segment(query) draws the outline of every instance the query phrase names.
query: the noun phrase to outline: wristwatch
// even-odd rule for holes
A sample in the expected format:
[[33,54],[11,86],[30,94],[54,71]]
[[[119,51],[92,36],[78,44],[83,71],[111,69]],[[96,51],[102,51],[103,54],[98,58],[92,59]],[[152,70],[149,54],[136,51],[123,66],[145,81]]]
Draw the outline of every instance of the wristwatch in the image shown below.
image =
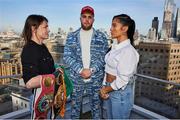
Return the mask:
[[111,82],[107,82],[106,80],[105,84],[107,84],[104,86],[110,86],[111,84]]
[[94,73],[95,71],[95,69],[94,68],[90,68],[91,73]]

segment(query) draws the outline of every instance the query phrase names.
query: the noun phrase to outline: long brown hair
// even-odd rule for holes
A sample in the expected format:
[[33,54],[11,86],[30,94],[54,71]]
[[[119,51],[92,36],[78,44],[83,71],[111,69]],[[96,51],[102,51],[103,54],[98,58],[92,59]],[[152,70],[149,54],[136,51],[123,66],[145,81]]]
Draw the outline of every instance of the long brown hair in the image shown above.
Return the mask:
[[32,35],[32,28],[31,30],[32,26],[34,26],[36,30],[43,21],[47,21],[48,22],[47,18],[41,15],[37,15],[33,14],[34,15],[29,15],[27,18],[23,29],[22,36],[24,38],[25,44],[28,44],[31,39]]

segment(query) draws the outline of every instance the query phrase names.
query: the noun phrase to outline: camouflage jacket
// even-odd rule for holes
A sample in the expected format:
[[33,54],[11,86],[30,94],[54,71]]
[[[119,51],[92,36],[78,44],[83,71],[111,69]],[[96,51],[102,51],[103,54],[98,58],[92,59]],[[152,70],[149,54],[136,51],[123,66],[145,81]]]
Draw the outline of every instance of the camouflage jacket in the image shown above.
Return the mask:
[[[80,29],[81,29],[80,27],[77,31],[69,33],[67,38],[64,50],[64,54],[63,58],[64,62],[69,68],[70,79],[72,79],[74,84],[75,83],[79,84],[83,83],[82,77],[81,77],[79,72],[83,67],[81,50],[80,41]],[[94,71],[91,76],[92,81],[99,81],[101,85],[104,74],[104,70],[105,60],[104,62],[105,55],[108,49],[108,42],[106,36],[101,32],[93,28],[93,33],[91,41],[90,50],[90,59],[91,57],[90,64],[90,69],[91,67]]]

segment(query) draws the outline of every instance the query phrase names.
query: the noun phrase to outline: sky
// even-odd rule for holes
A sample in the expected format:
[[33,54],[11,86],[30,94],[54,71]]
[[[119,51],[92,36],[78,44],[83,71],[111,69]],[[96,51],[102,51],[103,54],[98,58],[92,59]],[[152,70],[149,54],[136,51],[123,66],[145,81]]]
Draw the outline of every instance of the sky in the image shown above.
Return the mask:
[[[136,23],[136,29],[142,34],[146,35],[152,23],[152,19],[157,16],[159,20],[159,29],[161,29],[164,9],[164,4],[165,0],[0,0],[0,32],[5,31],[11,27],[17,32],[21,33],[26,19],[30,14],[37,14],[44,15],[49,21],[50,32],[57,32],[59,27],[67,31],[71,26],[74,30],[80,28],[80,12],[82,7],[88,5],[94,8],[95,12],[95,18],[94,27],[97,29],[103,28],[108,31],[110,29],[113,16],[124,13],[130,15],[132,19],[134,19]],[[175,0],[176,8],[180,7],[180,0]]]

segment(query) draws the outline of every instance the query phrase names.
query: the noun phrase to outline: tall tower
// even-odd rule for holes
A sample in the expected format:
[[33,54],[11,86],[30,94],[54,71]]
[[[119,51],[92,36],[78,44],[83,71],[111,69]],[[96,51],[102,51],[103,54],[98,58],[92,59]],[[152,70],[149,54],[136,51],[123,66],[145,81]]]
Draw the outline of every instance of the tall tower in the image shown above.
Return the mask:
[[154,17],[154,19],[152,21],[152,28],[156,29],[156,38],[158,34],[158,30],[159,22],[158,17]]
[[178,41],[180,41],[180,8],[178,8],[177,11],[175,22],[175,27],[174,31],[175,29],[174,36],[174,37],[178,38]]
[[149,41],[157,42],[156,41],[157,37],[156,33],[156,29],[154,28],[150,28],[148,32],[148,33],[147,37]]
[[174,0],[166,0],[165,2],[164,11],[164,15],[163,19],[162,28],[161,39],[168,40],[168,38],[174,37],[173,36],[173,21],[174,15],[175,5]]

